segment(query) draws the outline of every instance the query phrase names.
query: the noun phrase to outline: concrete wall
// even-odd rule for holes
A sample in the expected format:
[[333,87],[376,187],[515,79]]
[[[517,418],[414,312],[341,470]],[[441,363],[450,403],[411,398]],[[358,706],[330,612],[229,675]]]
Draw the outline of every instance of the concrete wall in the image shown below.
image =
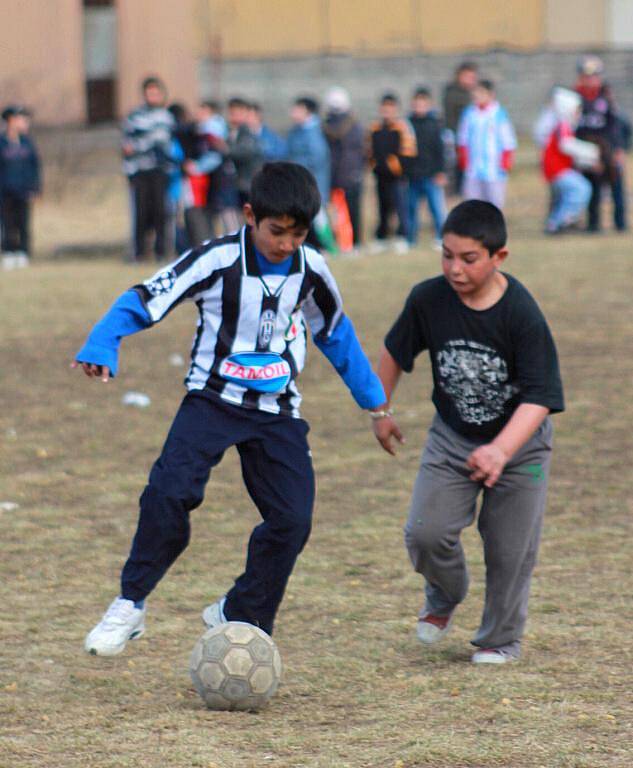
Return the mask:
[[137,0],[117,0],[118,20],[118,70],[119,78],[118,105],[119,113],[123,114],[138,104],[140,99],[140,83],[147,75],[156,74],[166,81],[169,91],[169,99],[194,104],[198,97],[197,67],[193,50],[194,32],[194,0],[151,0],[151,4]]
[[37,121],[53,125],[83,121],[85,117],[85,97],[83,75],[83,65],[81,0],[27,0],[15,5],[15,12],[3,12],[0,51],[0,103],[22,102],[34,108]]
[[[304,93],[322,97],[328,88],[335,84],[348,88],[352,96],[355,110],[364,121],[375,116],[377,99],[385,90],[396,90],[406,103],[413,88],[419,84],[430,85],[438,99],[445,83],[449,80],[456,65],[465,57],[479,62],[482,74],[496,81],[500,99],[507,107],[519,131],[530,131],[533,122],[552,84],[573,84],[576,76],[575,69],[578,52],[565,50],[524,53],[497,50],[484,53],[466,50],[458,54],[450,54],[368,57],[336,56],[302,57],[280,60],[247,60],[225,61],[220,70],[207,60],[200,63],[200,82],[203,95],[240,95],[260,101],[264,105],[269,123],[280,129],[288,128],[288,108],[293,98]],[[602,52],[608,77],[623,108],[633,115],[633,46],[627,50]]]

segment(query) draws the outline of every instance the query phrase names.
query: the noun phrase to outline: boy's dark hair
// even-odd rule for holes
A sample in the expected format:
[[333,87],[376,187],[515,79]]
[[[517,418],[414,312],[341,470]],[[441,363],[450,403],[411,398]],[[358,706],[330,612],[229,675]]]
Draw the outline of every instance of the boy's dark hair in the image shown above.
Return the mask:
[[393,92],[387,92],[382,95],[380,100],[380,104],[394,104],[398,105],[400,102],[398,95]]
[[261,104],[258,102],[254,101],[250,103],[250,109],[258,113],[258,114],[262,114],[263,110]]
[[495,85],[493,81],[488,79],[483,79],[478,82],[478,86],[482,88],[491,93],[495,92]]
[[150,76],[145,78],[142,82],[141,87],[142,92],[144,92],[150,87],[155,86],[165,93],[166,87],[162,80],[156,76]]
[[256,173],[252,181],[250,193],[250,203],[257,223],[266,218],[279,218],[287,215],[295,221],[296,226],[309,228],[321,205],[321,198],[313,175],[303,166],[289,162],[281,161],[267,163]]
[[479,242],[486,248],[491,256],[505,246],[507,241],[507,231],[503,214],[500,209],[491,203],[473,199],[464,201],[451,210],[442,228],[442,235],[453,234],[463,237],[467,237]]
[[185,106],[181,103],[177,102],[173,102],[166,108],[171,114],[176,122],[177,123],[181,123],[185,121],[187,116],[187,111]]
[[240,97],[232,97],[228,102],[228,108],[248,108],[250,105],[248,101]]
[[456,75],[466,71],[473,72],[478,72],[478,66],[475,62],[471,61],[462,61],[458,66],[456,70]]
[[432,96],[431,91],[428,87],[424,86],[419,86],[414,92],[414,98],[422,97],[421,98],[431,99]]
[[204,100],[200,102],[200,107],[208,109],[213,112],[217,113],[221,112],[222,106],[219,101],[211,100]]
[[319,104],[317,100],[311,97],[307,96],[303,96],[295,99],[294,104],[302,106],[308,111],[312,114],[317,114],[319,110]]

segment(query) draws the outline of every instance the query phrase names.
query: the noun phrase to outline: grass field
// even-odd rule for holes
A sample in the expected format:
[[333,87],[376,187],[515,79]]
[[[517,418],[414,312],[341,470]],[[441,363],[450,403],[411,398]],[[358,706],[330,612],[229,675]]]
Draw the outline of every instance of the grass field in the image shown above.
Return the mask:
[[[269,708],[257,714],[207,712],[193,690],[187,674],[188,655],[202,628],[198,611],[227,588],[242,567],[247,537],[258,516],[241,485],[237,456],[229,454],[212,477],[205,503],[193,516],[192,544],[149,600],[147,635],[113,660],[83,654],[82,640],[116,592],[118,576],[136,522],[137,498],[181,397],[184,370],[168,364],[171,353],[187,354],[194,323],[194,309],[183,306],[161,326],[124,342],[119,378],[105,386],[67,368],[88,329],[120,291],[148,275],[152,268],[131,267],[114,260],[48,262],[0,276],[0,310],[3,331],[0,382],[0,502],[15,502],[18,509],[0,511],[1,560],[0,767],[191,768],[309,767],[314,768],[629,768],[632,760],[633,682],[631,536],[631,393],[633,322],[631,237],[610,235],[546,240],[538,234],[542,198],[534,174],[526,170],[514,178],[510,203],[511,255],[507,268],[527,284],[545,310],[559,346],[568,412],[556,418],[556,446],[543,544],[533,582],[530,619],[521,662],[503,669],[471,666],[469,640],[477,625],[482,603],[483,564],[476,531],[465,531],[465,544],[472,570],[472,591],[458,612],[455,631],[436,649],[421,648],[413,633],[423,585],[408,564],[401,533],[426,427],[431,417],[429,366],[425,359],[401,385],[395,404],[409,443],[392,460],[374,443],[367,422],[319,353],[313,348],[302,383],[318,482],[314,532],[290,582],[275,636],[285,664],[283,684]],[[332,263],[350,314],[374,360],[383,335],[413,283],[438,271],[438,256],[423,248],[403,256],[383,255]],[[145,410],[123,407],[121,397],[127,389],[148,392],[153,404]]]

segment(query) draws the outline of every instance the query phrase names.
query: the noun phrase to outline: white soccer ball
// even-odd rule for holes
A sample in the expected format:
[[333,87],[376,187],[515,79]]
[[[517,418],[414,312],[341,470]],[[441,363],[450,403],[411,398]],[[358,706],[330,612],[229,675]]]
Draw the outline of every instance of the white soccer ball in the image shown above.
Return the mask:
[[270,636],[258,627],[244,622],[229,622],[208,630],[198,641],[192,651],[190,661],[190,675],[196,690],[209,708],[216,710],[257,710],[266,705],[278,688],[282,669],[281,659],[278,649]]

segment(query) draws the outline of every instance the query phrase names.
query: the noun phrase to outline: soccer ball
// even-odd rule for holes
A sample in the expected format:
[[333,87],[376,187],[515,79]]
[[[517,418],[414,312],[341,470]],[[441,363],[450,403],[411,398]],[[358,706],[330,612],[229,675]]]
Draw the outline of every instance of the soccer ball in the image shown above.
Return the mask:
[[271,637],[258,627],[244,622],[229,622],[207,630],[198,641],[192,651],[190,661],[190,675],[196,690],[210,709],[219,710],[257,710],[262,708],[276,692],[280,680],[282,667],[280,654]]

